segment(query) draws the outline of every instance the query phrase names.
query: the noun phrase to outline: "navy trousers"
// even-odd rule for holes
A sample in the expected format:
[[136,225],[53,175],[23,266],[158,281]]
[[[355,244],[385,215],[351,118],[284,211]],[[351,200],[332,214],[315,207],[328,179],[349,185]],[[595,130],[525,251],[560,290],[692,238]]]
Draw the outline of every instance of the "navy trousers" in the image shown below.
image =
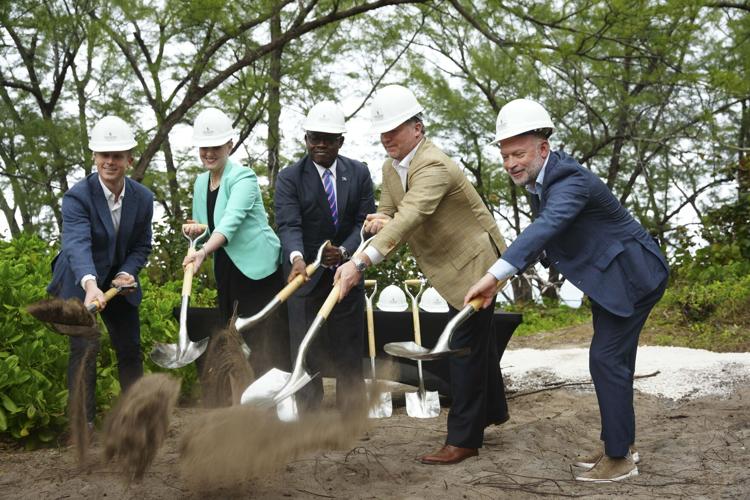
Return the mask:
[[[499,366],[499,360],[493,324],[494,299],[491,305],[477,312],[462,324],[453,334],[450,345],[454,349],[470,346],[470,353],[466,356],[450,356],[449,367],[452,402],[448,416],[448,433],[445,444],[467,448],[482,448],[485,427],[491,424],[504,421],[509,416],[503,381]],[[450,306],[450,312],[454,315],[459,312]]]
[[[123,393],[143,374],[143,367],[140,340],[140,324],[138,307],[131,305],[123,296],[117,296],[108,302],[107,306],[100,314],[109,334],[111,342],[117,357],[119,381]],[[85,387],[85,403],[87,422],[93,422],[95,415],[96,363],[100,345],[98,338],[93,340],[80,337],[70,337],[70,351],[68,367],[68,378],[69,398],[74,392],[74,386],[76,379],[76,374],[84,361],[83,376]]]
[[[296,393],[296,400],[300,413],[318,410],[323,397],[322,375],[336,377],[336,398],[337,406],[342,413],[361,411],[364,407],[365,399],[365,389],[363,376],[362,359],[364,344],[364,290],[361,285],[352,289],[345,299],[336,304],[307,352],[306,364],[311,375],[320,372],[318,376]],[[307,296],[301,297],[293,296],[289,298],[288,305],[291,357],[294,364],[300,343],[331,290],[334,273],[331,269],[323,269],[323,273],[317,285]]]
[[666,277],[662,284],[635,304],[634,313],[628,317],[615,316],[592,300],[592,307],[594,334],[591,343],[589,357],[589,366],[597,397],[601,420],[601,432],[600,439],[604,442],[606,455],[613,457],[623,457],[627,455],[630,445],[635,442],[635,417],[633,403],[633,383],[638,342],[641,330],[652,309],[664,293],[667,283]]

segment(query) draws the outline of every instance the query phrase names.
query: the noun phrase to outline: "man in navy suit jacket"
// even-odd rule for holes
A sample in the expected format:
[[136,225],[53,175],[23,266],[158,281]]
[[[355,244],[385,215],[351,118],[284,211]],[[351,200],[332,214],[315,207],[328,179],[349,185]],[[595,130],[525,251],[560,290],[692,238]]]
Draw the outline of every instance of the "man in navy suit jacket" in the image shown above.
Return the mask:
[[[145,264],[151,249],[152,231],[153,195],[150,190],[125,176],[126,170],[133,160],[131,150],[136,144],[130,127],[122,120],[112,115],[99,121],[92,130],[89,146],[93,153],[97,171],[74,185],[63,197],[62,206],[63,221],[61,250],[52,263],[52,280],[47,289],[49,293],[62,298],[78,297],[87,305],[95,301],[106,306],[101,313],[117,356],[120,386],[123,392],[142,375],[139,310],[142,294],[140,286],[130,293],[115,297],[105,304],[103,292],[111,286],[129,285],[137,282],[138,273]],[[85,358],[84,377],[86,385],[86,416],[91,428],[95,414],[96,357],[99,349],[99,340],[71,336],[68,375],[69,394],[73,394],[73,384],[81,364]]]
[[651,310],[664,293],[668,278],[668,265],[656,242],[619,202],[599,178],[565,153],[551,150],[547,139],[554,128],[546,110],[536,102],[518,98],[505,105],[498,115],[496,140],[501,150],[504,167],[516,185],[524,185],[529,192],[535,219],[517,238],[483,277],[466,294],[465,301],[483,295],[487,306],[495,295],[497,282],[524,270],[538,260],[543,252],[565,277],[586,294],[591,300],[594,331],[590,349],[590,370],[599,403],[604,451],[591,458],[579,460],[576,465],[589,469],[576,477],[584,481],[614,481],[637,475],[636,458],[630,451],[635,439],[635,420],[633,406],[633,380],[638,337]]
[[[282,262],[289,281],[300,274],[305,275],[305,262],[312,262],[320,246],[326,239],[332,242],[324,249],[323,264],[288,301],[291,353],[294,360],[301,341],[332,288],[335,268],[347,260],[360,244],[360,230],[366,215],[375,211],[372,182],[367,165],[337,154],[344,141],[345,124],[344,115],[334,102],[324,101],[311,108],[304,124],[307,154],[298,162],[280,171],[275,190],[275,215],[282,247]],[[362,367],[364,311],[364,289],[361,281],[356,290],[334,308],[308,353],[308,365],[312,371],[335,375],[337,380],[337,404],[341,410],[360,409],[364,394]],[[317,377],[295,395],[300,412],[318,409],[324,392],[321,378]]]

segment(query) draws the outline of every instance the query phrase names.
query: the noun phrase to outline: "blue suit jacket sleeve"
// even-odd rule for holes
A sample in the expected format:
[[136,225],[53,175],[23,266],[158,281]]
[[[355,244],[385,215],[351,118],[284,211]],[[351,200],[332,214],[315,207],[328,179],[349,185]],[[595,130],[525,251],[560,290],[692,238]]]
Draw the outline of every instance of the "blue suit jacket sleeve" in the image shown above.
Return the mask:
[[86,274],[97,275],[92,248],[92,225],[87,207],[88,203],[79,197],[82,191],[69,190],[63,197],[62,208],[63,225],[62,230],[62,250],[70,249],[62,253],[61,257],[67,258],[67,263],[73,274],[77,284]]
[[566,168],[554,181],[544,186],[544,192],[543,196],[547,201],[545,206],[539,217],[521,233],[501,256],[505,261],[522,271],[535,262],[547,244],[565,231],[586,206],[590,195],[587,180],[581,172],[574,168]]

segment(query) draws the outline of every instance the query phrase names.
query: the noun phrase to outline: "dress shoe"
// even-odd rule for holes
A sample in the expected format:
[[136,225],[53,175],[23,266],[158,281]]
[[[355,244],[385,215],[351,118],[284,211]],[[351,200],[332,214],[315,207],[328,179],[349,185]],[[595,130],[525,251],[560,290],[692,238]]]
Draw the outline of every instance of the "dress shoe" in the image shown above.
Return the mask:
[[620,481],[638,475],[638,469],[633,460],[632,456],[629,452],[626,457],[615,458],[605,455],[589,470],[575,477],[577,481],[600,482],[609,482]]
[[[604,450],[600,450],[600,451],[588,454],[589,455],[579,455],[573,465],[581,468],[590,469],[595,466],[597,462],[601,459],[604,454]],[[634,463],[637,464],[640,462],[640,457],[638,451],[632,445],[629,449],[631,455]]]
[[422,456],[420,460],[422,464],[439,465],[446,465],[459,463],[467,458],[479,455],[477,448],[465,448],[449,445],[445,445],[437,453]]

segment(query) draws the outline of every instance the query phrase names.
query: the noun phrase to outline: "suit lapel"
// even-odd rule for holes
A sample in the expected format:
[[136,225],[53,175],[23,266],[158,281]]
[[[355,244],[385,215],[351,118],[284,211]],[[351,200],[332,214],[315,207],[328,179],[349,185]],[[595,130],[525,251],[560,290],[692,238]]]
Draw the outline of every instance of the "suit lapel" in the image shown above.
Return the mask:
[[339,223],[341,223],[342,216],[348,200],[350,182],[351,182],[349,170],[346,165],[342,162],[340,156],[337,161],[336,180],[336,190],[337,204],[339,216]]
[[95,209],[100,220],[106,229],[108,236],[108,254],[111,262],[113,260],[115,249],[115,232],[109,207],[99,180],[98,173],[90,177],[89,186]]
[[120,224],[117,236],[120,251],[118,256],[121,263],[124,259],[127,245],[127,238],[132,232],[138,205],[140,201],[136,191],[130,183],[130,179],[125,179],[124,196],[122,202]]
[[307,189],[316,194],[314,196],[322,212],[327,214],[330,225],[333,226],[332,214],[327,201],[327,197],[319,174],[316,167],[308,155],[303,168],[303,182]]

